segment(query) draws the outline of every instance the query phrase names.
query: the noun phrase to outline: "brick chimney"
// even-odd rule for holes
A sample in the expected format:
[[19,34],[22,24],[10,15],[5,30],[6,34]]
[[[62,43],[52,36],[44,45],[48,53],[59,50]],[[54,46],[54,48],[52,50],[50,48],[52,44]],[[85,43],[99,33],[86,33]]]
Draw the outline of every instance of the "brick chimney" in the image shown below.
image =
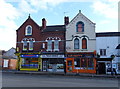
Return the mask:
[[66,17],[65,15],[64,20],[64,25],[68,25],[69,23],[69,17]]
[[45,29],[46,29],[46,21],[44,17],[42,20],[42,28]]

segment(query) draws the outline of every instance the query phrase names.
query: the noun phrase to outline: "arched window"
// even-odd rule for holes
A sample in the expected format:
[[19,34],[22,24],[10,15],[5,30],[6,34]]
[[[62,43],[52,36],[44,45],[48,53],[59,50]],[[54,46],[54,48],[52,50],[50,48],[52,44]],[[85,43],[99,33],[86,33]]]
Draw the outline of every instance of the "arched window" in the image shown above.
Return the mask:
[[27,38],[23,38],[22,40],[23,46],[23,50],[26,51],[28,47],[27,48],[28,44],[27,43],[28,39]]
[[52,40],[48,40],[47,49],[47,51],[52,51]]
[[74,49],[79,49],[79,39],[77,38],[75,38],[74,43]]
[[26,35],[32,35],[32,28],[29,24],[26,28],[25,36]]
[[54,42],[54,51],[59,51],[59,42],[60,41],[56,40]]
[[29,41],[29,50],[33,50],[33,41]]
[[82,49],[87,49],[87,40],[88,39],[84,38],[82,40]]
[[76,31],[79,32],[84,32],[84,23],[81,21],[77,23],[76,26]]
[[34,46],[35,39],[33,38],[29,38],[29,50],[33,50]]
[[23,41],[23,50],[27,50],[27,41]]

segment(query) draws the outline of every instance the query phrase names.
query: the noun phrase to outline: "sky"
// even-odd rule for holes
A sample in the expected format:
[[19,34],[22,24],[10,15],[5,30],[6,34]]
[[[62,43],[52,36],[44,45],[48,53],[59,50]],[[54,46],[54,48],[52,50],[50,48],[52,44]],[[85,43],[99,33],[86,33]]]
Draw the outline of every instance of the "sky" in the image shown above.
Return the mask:
[[28,17],[30,13],[31,18],[39,25],[41,26],[42,17],[43,19],[44,17],[47,21],[47,25],[63,25],[64,23],[64,16],[69,16],[70,20],[72,20],[78,13],[80,9],[82,13],[93,22],[96,23],[96,32],[118,32],[118,4],[119,0],[0,0],[0,41],[0,49],[3,50],[8,50],[13,47],[16,47],[16,31],[24,22]]

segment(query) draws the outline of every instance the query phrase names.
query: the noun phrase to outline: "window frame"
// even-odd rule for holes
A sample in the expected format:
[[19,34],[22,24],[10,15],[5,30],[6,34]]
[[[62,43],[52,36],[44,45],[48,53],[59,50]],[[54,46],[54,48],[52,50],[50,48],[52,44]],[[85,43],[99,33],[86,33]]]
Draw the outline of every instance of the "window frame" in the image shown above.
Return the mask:
[[[80,33],[78,32],[84,32],[84,23],[82,21],[78,21],[80,22],[77,22],[76,27],[76,32]],[[81,31],[77,30],[81,27],[79,27],[80,23],[82,25],[81,29],[83,30]]]
[[[74,41],[74,48],[75,50],[80,49],[80,40],[77,38],[75,38]],[[75,42],[77,39],[78,43]],[[76,46],[77,44],[77,48]]]
[[[23,41],[23,51],[26,51],[27,50],[28,42],[27,41]],[[26,47],[25,48],[25,46],[26,46]]]
[[[27,36],[31,36],[32,34],[32,26],[31,25],[27,25],[26,27],[25,34]],[[29,26],[31,29],[31,33],[28,34],[28,30]]]
[[[29,41],[29,50],[33,50],[34,46],[33,44],[35,43],[33,41]],[[31,48],[31,46],[32,46],[32,47]]]
[[52,40],[47,40],[47,51],[52,51]]
[[[88,47],[87,46],[88,42],[86,38],[82,38],[82,49],[87,49]],[[84,40],[85,42],[86,43],[83,42]],[[85,44],[85,48],[84,46]]]
[[107,51],[106,49],[100,49],[100,56],[106,56],[107,54],[106,55]]
[[59,40],[54,40],[54,51],[59,51]]

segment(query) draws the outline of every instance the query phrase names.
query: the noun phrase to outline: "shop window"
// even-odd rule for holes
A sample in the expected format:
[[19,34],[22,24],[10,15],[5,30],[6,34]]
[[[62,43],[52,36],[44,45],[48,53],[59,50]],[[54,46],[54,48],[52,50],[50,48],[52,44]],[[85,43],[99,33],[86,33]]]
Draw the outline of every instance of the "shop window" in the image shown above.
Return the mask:
[[54,51],[59,51],[59,42],[60,41],[56,40],[54,42]]
[[80,58],[76,58],[75,57],[74,62],[75,67],[79,67],[80,69]]
[[88,58],[88,69],[94,69],[94,62],[92,58]]
[[76,28],[77,29],[76,32],[84,32],[84,23],[81,21],[77,23]]
[[26,30],[25,35],[27,36],[32,35],[32,26],[29,25],[27,26],[25,32]]
[[24,58],[22,59],[21,68],[38,68],[38,58]]
[[106,49],[100,49],[100,55],[102,56],[106,56]]
[[33,41],[29,41],[29,50],[33,50]]
[[87,40],[88,39],[84,38],[82,40],[82,49],[87,49]]
[[52,51],[52,40],[48,40],[47,51]]
[[23,41],[23,50],[27,50],[27,41]]
[[68,66],[72,66],[72,61],[68,61]]
[[120,71],[120,63],[118,63],[118,71]]
[[74,43],[74,49],[79,49],[79,39],[77,38],[75,38]]
[[86,59],[82,58],[84,59],[81,59],[81,67],[87,68],[87,63]]

